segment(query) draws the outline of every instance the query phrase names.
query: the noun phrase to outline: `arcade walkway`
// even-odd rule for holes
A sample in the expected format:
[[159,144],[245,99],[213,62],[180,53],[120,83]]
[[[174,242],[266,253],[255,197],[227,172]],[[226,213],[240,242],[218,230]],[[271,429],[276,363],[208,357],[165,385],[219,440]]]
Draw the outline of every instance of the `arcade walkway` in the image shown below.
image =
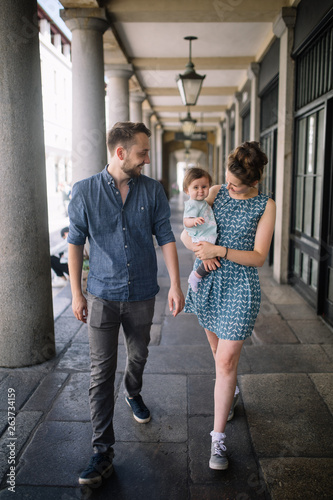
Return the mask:
[[[0,369],[0,463],[1,483],[0,500],[64,500],[85,499],[112,500],[245,500],[249,499],[308,500],[332,498],[333,484],[333,333],[290,286],[279,286],[273,280],[267,267],[260,269],[263,297],[261,310],[252,338],[246,341],[240,361],[238,381],[241,392],[241,400],[235,411],[235,417],[227,426],[227,444],[230,456],[230,465],[227,471],[213,471],[208,468],[213,412],[214,367],[211,353],[203,331],[193,316],[182,313],[175,319],[170,315],[167,305],[168,278],[161,254],[158,249],[160,292],[157,299],[149,358],[144,379],[143,397],[152,414],[152,421],[146,425],[137,424],[123,398],[122,377],[125,361],[125,351],[122,341],[120,346],[116,384],[115,431],[116,435],[114,473],[99,489],[79,489],[77,481],[78,474],[85,466],[91,454],[91,431],[88,401],[89,367],[89,352],[86,326],[76,321],[71,312],[69,287],[64,288],[54,299],[57,358],[38,366],[16,369]],[[171,202],[173,226],[178,242],[183,290],[187,288],[187,277],[193,264],[192,255],[180,243],[182,199],[173,198]],[[7,426],[8,389],[15,389],[17,416],[14,436],[10,436]],[[15,496],[8,488],[9,461],[14,455],[16,463],[15,476]]]

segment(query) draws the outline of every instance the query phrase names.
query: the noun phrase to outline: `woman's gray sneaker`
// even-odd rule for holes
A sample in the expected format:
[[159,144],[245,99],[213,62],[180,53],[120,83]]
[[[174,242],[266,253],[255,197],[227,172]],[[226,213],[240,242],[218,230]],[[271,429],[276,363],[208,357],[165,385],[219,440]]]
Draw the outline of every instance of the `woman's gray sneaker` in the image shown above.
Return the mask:
[[228,460],[226,455],[226,451],[227,449],[223,441],[216,441],[211,443],[211,455],[209,463],[209,467],[212,469],[217,470],[224,470],[228,468]]
[[234,416],[234,409],[238,402],[239,396],[239,392],[238,394],[234,396],[232,404],[227,420],[228,421],[232,420],[232,419]]

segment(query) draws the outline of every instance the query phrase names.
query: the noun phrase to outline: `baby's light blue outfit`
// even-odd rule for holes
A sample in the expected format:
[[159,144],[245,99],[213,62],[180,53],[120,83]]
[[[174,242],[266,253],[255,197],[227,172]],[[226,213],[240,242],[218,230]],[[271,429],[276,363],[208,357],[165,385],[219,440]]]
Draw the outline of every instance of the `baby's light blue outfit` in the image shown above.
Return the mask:
[[[189,286],[184,311],[188,313],[195,313],[201,326],[213,332],[221,339],[243,340],[251,335],[260,308],[261,296],[260,286],[257,268],[238,264],[228,260],[220,259],[221,267],[210,273],[199,283],[197,294]],[[231,198],[225,184],[222,185],[215,199],[213,206],[218,232],[217,245],[225,246],[231,249],[250,251],[254,250],[254,244],[258,223],[265,210],[268,199],[266,195],[260,193],[255,197],[243,200]],[[197,258],[193,268],[198,268],[201,261]]]
[[199,201],[191,199],[185,202],[184,214],[184,218],[189,217],[191,218],[202,217],[206,220],[204,224],[189,228],[184,226],[186,230],[191,238],[193,243],[196,243],[200,241],[207,241],[213,244],[215,244],[217,236],[217,227],[213,211],[209,204],[205,200]]

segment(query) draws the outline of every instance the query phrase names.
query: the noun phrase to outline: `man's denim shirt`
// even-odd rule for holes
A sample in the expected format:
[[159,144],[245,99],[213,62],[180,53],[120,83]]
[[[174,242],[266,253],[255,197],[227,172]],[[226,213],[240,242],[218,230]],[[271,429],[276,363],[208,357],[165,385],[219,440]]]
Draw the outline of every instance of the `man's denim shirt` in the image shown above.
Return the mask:
[[157,282],[157,260],[152,235],[156,236],[159,246],[175,241],[170,222],[170,207],[162,186],[159,182],[143,175],[129,181],[129,191],[124,204],[111,176],[106,167],[102,172],[76,183],[73,187],[69,211],[70,224],[69,228],[68,243],[75,245],[84,245],[87,237],[89,239],[90,247],[89,263],[90,269],[88,277],[87,292],[106,300],[123,301],[136,301],[147,300],[155,296],[159,290]]

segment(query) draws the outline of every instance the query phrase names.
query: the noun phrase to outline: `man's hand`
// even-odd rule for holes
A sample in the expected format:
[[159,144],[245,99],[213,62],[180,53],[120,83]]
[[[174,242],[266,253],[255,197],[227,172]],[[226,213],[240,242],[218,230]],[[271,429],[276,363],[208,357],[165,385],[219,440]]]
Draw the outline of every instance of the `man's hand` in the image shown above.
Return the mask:
[[185,299],[181,289],[177,286],[171,286],[168,295],[169,309],[173,316],[175,317],[183,310],[185,303]]
[[84,322],[82,323],[86,323],[88,314],[87,302],[84,296],[82,294],[77,296],[73,297],[72,304],[72,309],[75,316],[78,320]]

